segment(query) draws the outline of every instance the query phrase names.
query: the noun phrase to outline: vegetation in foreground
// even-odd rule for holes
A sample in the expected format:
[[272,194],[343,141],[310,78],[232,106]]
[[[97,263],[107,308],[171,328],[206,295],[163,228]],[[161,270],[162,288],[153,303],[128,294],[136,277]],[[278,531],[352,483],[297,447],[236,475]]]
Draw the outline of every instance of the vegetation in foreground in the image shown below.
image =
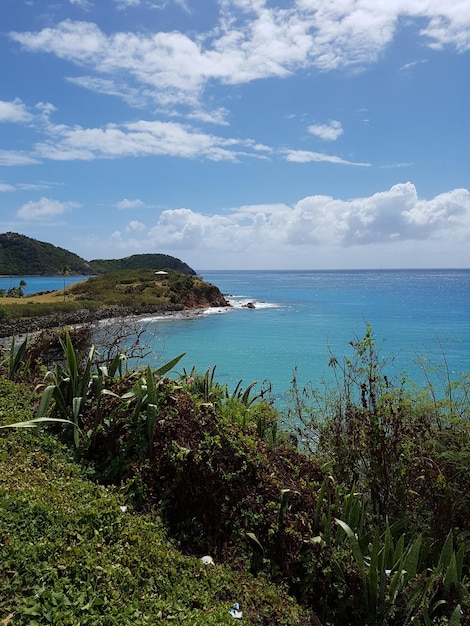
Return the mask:
[[[469,378],[447,384],[446,393],[438,397],[433,388],[414,390],[401,379],[396,384],[381,359],[369,326],[364,338],[351,343],[351,355],[340,360],[331,355],[330,363],[336,375],[336,385],[299,389],[294,379],[287,428],[269,400],[269,390],[238,386],[233,392],[216,382],[214,372],[183,372],[171,378],[179,358],[157,369],[127,370],[124,356],[117,354],[103,366],[94,351],[80,352],[67,332],[63,341],[62,361],[51,366],[32,358],[26,345],[4,357],[0,403],[3,424],[20,421],[33,431],[2,429],[0,433],[2,468],[2,561],[0,579],[0,618],[19,624],[49,623],[152,624],[168,621],[209,624],[234,623],[228,611],[233,602],[241,603],[245,624],[388,625],[470,624],[468,523],[470,475]],[[217,565],[204,567],[198,559],[209,554]],[[49,424],[54,434],[37,432],[38,425]]]

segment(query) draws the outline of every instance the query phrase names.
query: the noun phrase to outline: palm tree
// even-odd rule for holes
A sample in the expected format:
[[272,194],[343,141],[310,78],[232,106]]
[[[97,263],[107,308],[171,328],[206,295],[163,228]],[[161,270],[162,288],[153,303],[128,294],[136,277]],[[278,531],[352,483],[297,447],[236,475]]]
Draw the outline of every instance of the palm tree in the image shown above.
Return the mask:
[[65,282],[66,276],[70,275],[70,268],[66,265],[64,265],[60,271],[60,275],[63,276],[63,297],[65,302],[65,289],[66,287]]

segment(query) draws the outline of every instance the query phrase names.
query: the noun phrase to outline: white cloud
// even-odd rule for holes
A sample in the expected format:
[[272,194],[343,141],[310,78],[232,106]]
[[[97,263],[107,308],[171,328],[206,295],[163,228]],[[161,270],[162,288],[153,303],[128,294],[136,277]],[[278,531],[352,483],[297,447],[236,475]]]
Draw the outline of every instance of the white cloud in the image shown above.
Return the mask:
[[10,166],[29,165],[39,163],[38,159],[25,153],[17,151],[0,150],[0,166]]
[[15,190],[15,187],[9,184],[1,183],[0,184],[0,192],[11,192]]
[[421,59],[404,64],[400,69],[402,71],[406,73],[418,66],[424,64],[428,62],[428,59]]
[[342,126],[340,122],[336,120],[331,120],[328,124],[320,125],[310,125],[308,128],[309,133],[322,139],[328,141],[334,141],[343,134],[343,130]]
[[[107,34],[92,22],[66,20],[53,27],[34,32],[13,32],[10,37],[31,51],[49,52],[78,65],[90,68],[97,76],[73,80],[89,88],[127,98],[126,91],[118,86],[126,81],[130,88],[141,92],[141,97],[149,98],[163,107],[187,107],[202,110],[200,106],[205,86],[210,80],[228,84],[239,84],[267,77],[284,77],[297,70],[312,67],[325,71],[352,68],[362,68],[376,61],[392,41],[401,22],[415,20],[417,24],[423,24],[420,34],[426,44],[436,49],[451,45],[458,53],[470,50],[470,6],[467,0],[457,0],[451,4],[432,0],[402,0],[373,3],[369,0],[332,0],[326,3],[315,0],[298,0],[283,8],[270,6],[267,1],[224,0],[220,5],[219,23],[216,27],[205,33],[162,32],[148,33],[119,32]],[[119,0],[120,8],[140,5],[139,0]],[[180,5],[187,8],[187,3],[180,0]],[[138,99],[136,92],[131,98]]]
[[46,127],[50,137],[46,142],[38,143],[35,147],[36,153],[39,157],[55,160],[91,160],[97,158],[115,158],[125,156],[159,156],[163,155],[184,158],[202,158],[214,161],[235,161],[241,156],[252,156],[256,158],[263,158],[259,153],[263,148],[251,140],[241,141],[231,138],[226,138],[197,131],[186,125],[170,122],[140,120],[121,125],[109,124],[103,128],[91,128],[69,127],[62,125]]
[[470,191],[466,189],[457,189],[428,200],[420,199],[413,184],[403,183],[369,197],[342,200],[327,196],[311,196],[303,198],[291,206],[283,204],[244,206],[222,214],[207,215],[184,208],[163,211],[157,223],[148,232],[148,240],[142,245],[189,251],[196,250],[221,253],[228,250],[234,253],[252,254],[258,259],[274,247],[280,259],[294,249],[298,252],[303,248],[333,246],[345,249],[353,246],[388,245],[393,246],[400,242],[416,242],[421,240],[461,242],[470,241]]
[[129,222],[126,228],[126,231],[131,232],[141,232],[145,230],[146,228],[145,224],[139,221],[134,220],[130,222]]
[[70,202],[65,203],[44,197],[42,197],[38,202],[30,201],[25,203],[18,211],[16,216],[24,220],[39,220],[46,218],[54,217],[65,214],[69,210],[78,206],[80,206],[76,203]]
[[140,108],[144,107],[153,100],[151,93],[143,89],[139,89],[119,80],[119,78],[111,79],[86,75],[88,76],[71,77],[67,77],[66,80],[71,83],[94,92],[104,94],[110,96],[119,98],[125,102],[131,107]]
[[116,208],[123,210],[139,208],[145,207],[145,203],[138,199],[130,200],[126,198],[116,203]]
[[220,108],[212,111],[198,110],[197,109],[192,113],[188,114],[188,119],[192,119],[206,123],[211,123],[211,124],[227,126],[228,124],[226,118],[228,115],[228,110],[224,108]]
[[187,0],[174,0],[175,4],[176,4],[182,8],[186,13],[190,14],[191,12],[191,10],[188,4]]
[[29,122],[32,118],[25,105],[18,97],[14,101],[0,101],[0,122]]
[[371,165],[367,163],[355,162],[343,159],[341,157],[329,155],[322,153],[300,150],[286,150],[285,153],[287,161],[299,163],[320,162],[328,162],[334,164],[348,165],[366,167]]
[[124,9],[130,7],[136,7],[140,5],[141,4],[141,0],[115,0],[118,9]]
[[29,191],[34,191],[52,188],[60,186],[63,186],[64,183],[54,182],[41,180],[35,183],[18,183],[18,188],[22,190]]
[[184,208],[164,210],[152,227],[142,227],[140,222],[132,222],[123,230],[114,232],[109,239],[103,238],[98,242],[87,242],[88,248],[94,244],[101,257],[122,255],[144,253],[151,249],[178,256],[196,268],[270,269],[372,267],[468,267],[470,235],[470,190],[456,189],[429,199],[420,199],[413,184],[403,182],[375,195],[344,200],[328,196],[308,196],[291,205],[281,203],[250,205],[230,208],[213,215]]
[[90,1],[88,0],[69,0],[70,4],[79,6],[80,7],[84,9],[89,9],[92,5]]

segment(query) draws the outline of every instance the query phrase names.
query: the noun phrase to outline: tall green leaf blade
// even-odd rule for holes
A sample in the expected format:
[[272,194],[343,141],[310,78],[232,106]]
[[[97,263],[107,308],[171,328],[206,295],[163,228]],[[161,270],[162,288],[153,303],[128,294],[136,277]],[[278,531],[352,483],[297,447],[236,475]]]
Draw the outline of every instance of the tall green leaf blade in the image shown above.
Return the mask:
[[48,385],[45,389],[41,396],[38,406],[36,410],[36,418],[42,418],[46,416],[46,413],[49,407],[55,391],[56,387],[55,385]]
[[452,585],[456,585],[459,581],[458,578],[456,557],[454,552],[453,552],[450,559],[450,562],[446,570],[444,578],[444,590],[445,594],[448,594]]
[[375,614],[377,612],[378,596],[378,579],[382,577],[385,573],[379,571],[379,548],[379,530],[377,530],[375,534],[370,557],[368,576],[368,584],[369,606],[370,610]]
[[160,376],[163,376],[174,368],[180,360],[184,357],[186,353],[182,353],[171,361],[156,370],[156,374]]
[[78,380],[78,373],[79,375],[78,366],[78,361],[77,354],[73,346],[70,336],[69,332],[67,330],[66,334],[65,353],[66,359],[67,369],[72,380],[75,385]]
[[404,551],[405,539],[404,535],[401,535],[396,544],[393,557],[393,569],[402,569],[403,565],[403,557]]
[[395,602],[404,579],[403,569],[399,568],[393,575],[390,584],[389,588],[389,592],[390,602],[392,606]]
[[15,337],[12,337],[12,339],[9,356],[9,377],[11,381],[20,370],[22,361],[25,355],[27,347],[27,339],[24,340],[17,351],[15,351]]
[[394,552],[393,541],[390,526],[387,520],[387,522],[384,537],[384,543],[382,564],[384,569],[392,569],[394,562]]
[[441,550],[438,565],[438,569],[443,573],[446,571],[450,563],[453,552],[453,538],[452,531],[449,531],[445,541]]
[[360,548],[359,542],[355,534],[348,524],[343,521],[339,519],[335,518],[336,523],[343,529],[347,536],[351,544],[352,551],[358,567],[361,576],[364,581],[365,579],[365,561],[364,556]]
[[407,572],[410,579],[414,579],[417,573],[421,550],[423,537],[420,533],[412,542],[404,557],[403,562],[403,567]]
[[282,527],[284,522],[288,507],[290,497],[291,489],[281,489],[281,499],[279,511],[278,520],[279,527]]
[[[316,507],[315,512],[315,525],[317,529],[319,524],[320,523],[320,519],[323,501],[324,501],[327,487],[329,482],[329,477],[325,477],[317,497]],[[328,509],[329,511],[329,506]]]
[[458,580],[460,581],[462,577],[464,559],[467,551],[467,547],[465,542],[462,542],[456,554],[456,560],[457,572]]
[[155,426],[158,413],[158,406],[154,404],[149,403],[147,409],[147,435],[149,447],[150,452],[153,446],[154,434]]
[[459,603],[455,608],[449,620],[448,625],[449,626],[460,626],[461,622],[461,606]]
[[148,400],[149,403],[154,404],[156,403],[156,386],[154,376],[151,368],[148,365],[146,372],[146,380]]
[[41,417],[37,417],[30,420],[8,424],[0,426],[0,429],[13,428],[35,428],[43,424],[54,423],[63,423],[68,425],[75,426],[73,422],[69,420],[58,418]]

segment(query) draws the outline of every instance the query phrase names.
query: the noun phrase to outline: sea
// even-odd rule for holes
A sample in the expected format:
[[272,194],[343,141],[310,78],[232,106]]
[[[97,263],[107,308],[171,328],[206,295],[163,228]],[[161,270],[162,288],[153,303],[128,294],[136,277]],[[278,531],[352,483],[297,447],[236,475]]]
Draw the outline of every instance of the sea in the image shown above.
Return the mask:
[[[406,377],[419,386],[425,386],[428,375],[436,386],[449,375],[453,381],[470,374],[470,270],[462,269],[409,270],[258,271],[210,270],[198,272],[203,279],[219,287],[231,304],[230,308],[211,308],[193,316],[175,315],[143,318],[141,323],[146,325],[145,341],[153,348],[146,361],[155,368],[185,352],[184,357],[176,367],[179,373],[192,371],[193,366],[199,372],[214,371],[214,379],[233,390],[240,380],[243,388],[256,381],[256,389],[269,382],[273,401],[282,404],[288,399],[294,373],[300,385],[319,385],[333,376],[330,360],[333,355],[339,362],[353,355],[351,343],[363,338],[368,324],[372,327],[380,357],[387,362],[388,375]],[[64,277],[28,277],[0,278],[0,289],[16,286],[22,278],[26,283],[25,293],[64,288]],[[76,277],[66,277],[66,284],[78,281]]]

